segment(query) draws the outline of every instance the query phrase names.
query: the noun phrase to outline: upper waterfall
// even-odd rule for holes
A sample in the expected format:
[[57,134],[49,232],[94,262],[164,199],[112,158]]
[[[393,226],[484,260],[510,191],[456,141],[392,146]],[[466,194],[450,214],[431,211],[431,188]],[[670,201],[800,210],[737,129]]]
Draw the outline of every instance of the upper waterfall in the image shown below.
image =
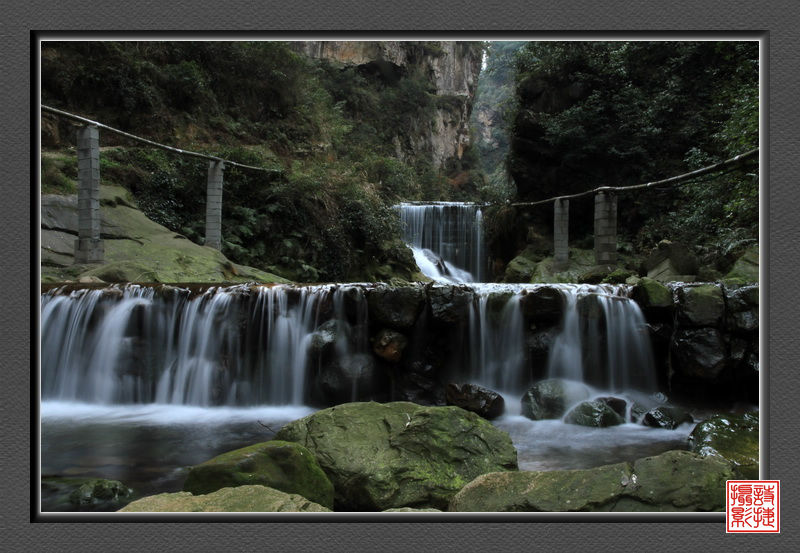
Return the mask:
[[401,203],[396,206],[400,213],[403,226],[403,238],[413,251],[415,259],[421,271],[435,281],[461,283],[484,282],[487,275],[487,258],[483,236],[481,206],[471,203],[447,202],[421,203]]

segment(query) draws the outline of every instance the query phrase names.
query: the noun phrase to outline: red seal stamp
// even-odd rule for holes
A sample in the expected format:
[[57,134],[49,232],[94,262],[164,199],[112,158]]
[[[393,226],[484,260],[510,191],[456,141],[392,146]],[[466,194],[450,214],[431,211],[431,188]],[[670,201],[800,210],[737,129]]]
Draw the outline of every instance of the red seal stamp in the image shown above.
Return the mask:
[[726,533],[780,533],[780,480],[729,480],[726,484]]

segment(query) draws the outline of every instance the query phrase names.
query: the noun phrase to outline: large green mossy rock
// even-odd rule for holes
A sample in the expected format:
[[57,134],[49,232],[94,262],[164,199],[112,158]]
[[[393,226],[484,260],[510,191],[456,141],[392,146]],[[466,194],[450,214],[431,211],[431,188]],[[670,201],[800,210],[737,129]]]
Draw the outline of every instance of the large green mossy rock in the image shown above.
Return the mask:
[[678,312],[679,320],[683,325],[699,327],[715,327],[719,325],[724,314],[725,306],[722,290],[720,286],[713,284],[704,284],[696,286],[686,286],[678,289]]
[[119,512],[330,512],[328,509],[297,494],[289,494],[260,485],[250,485],[222,489],[206,495],[194,495],[189,492],[166,493],[142,498],[127,505]]
[[756,245],[748,249],[738,258],[730,272],[725,275],[724,281],[734,283],[757,283],[759,280],[759,247]]
[[673,307],[673,299],[672,292],[663,284],[651,278],[643,277],[638,282],[633,288],[631,292],[632,299],[637,302],[641,309],[646,312],[663,312],[670,311]]
[[104,238],[104,264],[74,266],[74,241],[78,234],[77,196],[44,195],[41,200],[42,256],[42,279],[49,281],[95,277],[106,282],[159,282],[164,283],[187,282],[258,282],[271,283],[288,281],[273,274],[233,263],[220,252],[212,248],[199,245],[149,219],[133,205],[128,192],[121,187],[101,186],[101,234]]
[[584,426],[602,428],[623,424],[625,421],[613,408],[603,401],[598,400],[582,402],[568,412],[564,418],[564,422]]
[[542,255],[538,254],[532,247],[528,247],[507,264],[502,282],[513,283],[528,283],[530,282],[537,265],[542,259]]
[[482,473],[517,469],[517,456],[509,435],[475,414],[456,407],[427,407],[408,402],[380,403],[369,402],[344,404],[323,410],[284,426],[277,434],[276,439],[301,443],[312,452],[334,485],[336,510],[380,511],[391,508],[407,507],[443,509],[460,488]]
[[452,499],[448,511],[491,512],[572,512],[576,511],[623,512],[723,511],[725,507],[725,481],[734,477],[730,465],[721,459],[701,456],[687,451],[670,451],[661,455],[640,459],[632,463],[621,463],[583,470],[547,471],[526,471],[484,474],[467,485]]
[[298,494],[329,509],[333,509],[333,486],[318,464],[313,454],[300,444],[275,440],[257,444],[225,453],[191,468],[184,484],[183,489],[196,495],[210,493],[222,488],[246,485],[261,485],[291,494]]
[[558,379],[547,379],[536,383],[526,391],[521,400],[521,414],[533,420],[562,418],[568,407],[582,400],[590,398],[591,391],[585,384],[574,381]]
[[721,457],[730,462],[739,476],[746,479],[759,479],[759,416],[757,411],[741,415],[719,415],[699,423],[692,432],[689,439],[691,450],[703,456],[716,456]]

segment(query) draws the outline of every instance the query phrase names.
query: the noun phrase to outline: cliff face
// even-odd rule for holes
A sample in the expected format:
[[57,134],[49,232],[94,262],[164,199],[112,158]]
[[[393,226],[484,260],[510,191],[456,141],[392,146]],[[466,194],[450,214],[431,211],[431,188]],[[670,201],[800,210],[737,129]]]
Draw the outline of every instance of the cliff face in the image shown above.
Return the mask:
[[430,159],[436,168],[442,167],[448,159],[461,157],[469,141],[469,120],[481,64],[481,52],[475,43],[448,41],[425,42],[371,41],[303,41],[292,43],[295,50],[315,59],[323,59],[349,66],[356,66],[362,73],[375,75],[390,85],[410,76],[420,76],[425,80],[428,90],[434,97],[434,110],[431,119],[412,121],[410,128],[396,134],[393,140],[398,158],[405,161],[423,157]]

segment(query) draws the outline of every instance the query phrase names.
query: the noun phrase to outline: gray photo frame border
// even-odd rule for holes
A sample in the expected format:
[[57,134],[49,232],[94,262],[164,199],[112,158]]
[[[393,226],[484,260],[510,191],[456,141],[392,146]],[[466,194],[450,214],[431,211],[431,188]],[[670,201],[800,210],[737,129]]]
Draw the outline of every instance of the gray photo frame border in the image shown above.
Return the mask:
[[[797,436],[798,422],[774,415],[796,395],[797,383],[789,376],[797,351],[790,328],[793,314],[790,301],[775,301],[791,284],[798,247],[793,244],[796,197],[789,176],[797,170],[797,111],[792,104],[800,73],[794,54],[798,47],[796,7],[789,1],[745,1],[673,2],[667,11],[658,2],[604,2],[570,1],[547,7],[545,2],[478,3],[473,0],[428,5],[418,1],[382,6],[359,0],[328,6],[317,2],[267,3],[256,6],[241,0],[226,3],[223,11],[209,1],[164,5],[153,1],[99,6],[85,1],[50,4],[37,0],[8,8],[2,39],[4,78],[0,84],[9,117],[0,141],[10,173],[3,184],[6,200],[3,280],[7,290],[4,300],[2,373],[7,376],[3,396],[7,445],[1,451],[8,489],[2,517],[11,549],[59,550],[71,544],[89,550],[169,549],[177,551],[224,547],[242,549],[282,546],[295,551],[317,546],[346,550],[471,549],[481,544],[507,548],[581,549],[606,544],[720,545],[725,535],[721,517],[671,520],[610,519],[602,517],[521,519],[486,517],[479,523],[427,522],[421,526],[402,517],[379,523],[321,522],[295,518],[260,524],[231,523],[207,525],[187,524],[175,519],[156,517],[123,525],[43,522],[32,525],[32,479],[36,474],[30,443],[37,423],[32,389],[34,337],[38,335],[38,203],[33,200],[38,190],[34,149],[39,116],[32,99],[34,30],[106,30],[111,37],[132,29],[159,30],[166,38],[180,29],[215,29],[233,34],[254,30],[293,32],[310,28],[315,35],[331,38],[345,34],[385,36],[397,30],[442,36],[441,29],[458,30],[478,40],[485,36],[529,37],[542,29],[560,37],[620,34],[635,30],[651,36],[668,29],[699,34],[716,31],[761,32],[768,36],[765,75],[769,100],[762,121],[762,180],[762,237],[762,310],[762,357],[768,352],[768,386],[762,385],[762,405],[770,406],[767,468],[761,476],[783,480],[785,498],[796,496],[790,473],[798,444],[779,438]],[[30,296],[7,293],[27,280],[31,284]],[[793,527],[791,511],[782,513],[782,526]],[[777,536],[771,536],[769,547],[775,549]],[[389,27],[387,31],[356,32]]]

